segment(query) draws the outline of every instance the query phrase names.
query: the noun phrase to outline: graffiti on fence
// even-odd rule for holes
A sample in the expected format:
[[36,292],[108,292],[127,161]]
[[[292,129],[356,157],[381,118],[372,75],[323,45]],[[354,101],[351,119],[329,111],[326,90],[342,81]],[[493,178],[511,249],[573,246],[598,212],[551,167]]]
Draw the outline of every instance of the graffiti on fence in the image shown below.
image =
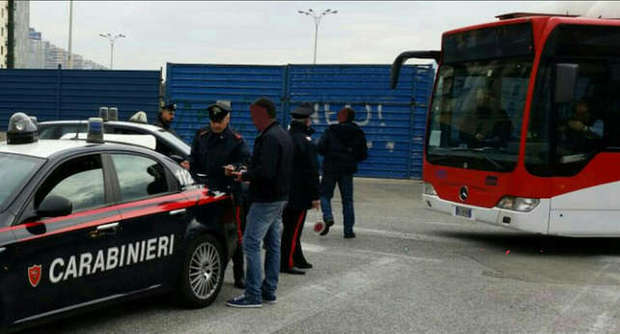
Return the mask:
[[[383,119],[383,105],[379,104],[374,106],[366,103],[361,110],[356,110],[356,123],[360,126],[365,126],[369,124],[373,118],[374,113],[376,118],[380,123],[378,124],[382,127],[386,125]],[[313,122],[315,124],[320,124],[323,120],[328,125],[337,124],[337,110],[331,111],[329,103],[315,103],[314,108],[315,112],[312,116]],[[345,107],[350,107],[352,106],[346,103]]]

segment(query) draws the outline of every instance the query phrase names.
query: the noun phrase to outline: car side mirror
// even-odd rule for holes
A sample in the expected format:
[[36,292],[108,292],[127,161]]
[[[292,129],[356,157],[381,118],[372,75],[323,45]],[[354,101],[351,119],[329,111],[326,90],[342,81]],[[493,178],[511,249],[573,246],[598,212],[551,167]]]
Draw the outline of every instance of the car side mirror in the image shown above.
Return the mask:
[[45,198],[36,211],[38,217],[54,217],[65,216],[71,214],[72,210],[72,202],[62,196],[52,195]]
[[576,81],[579,68],[578,64],[563,63],[559,63],[555,65],[555,82],[554,103],[567,103],[571,102],[574,98]]

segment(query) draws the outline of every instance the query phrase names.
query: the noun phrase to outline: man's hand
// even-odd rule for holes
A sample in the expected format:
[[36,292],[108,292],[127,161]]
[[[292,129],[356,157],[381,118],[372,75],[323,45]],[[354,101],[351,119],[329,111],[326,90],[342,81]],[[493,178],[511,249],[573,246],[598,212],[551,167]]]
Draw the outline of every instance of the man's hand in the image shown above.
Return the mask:
[[237,182],[243,182],[242,177],[245,172],[246,171],[243,171],[239,172],[232,172],[232,174],[235,178],[234,180]]
[[320,200],[313,200],[312,203],[312,208],[318,210],[320,207]]
[[185,160],[179,163],[181,167],[182,167],[187,170],[191,169],[190,168],[190,164],[189,161]]
[[571,120],[567,122],[567,123],[570,128],[576,131],[585,131],[585,126],[581,121],[575,120]]

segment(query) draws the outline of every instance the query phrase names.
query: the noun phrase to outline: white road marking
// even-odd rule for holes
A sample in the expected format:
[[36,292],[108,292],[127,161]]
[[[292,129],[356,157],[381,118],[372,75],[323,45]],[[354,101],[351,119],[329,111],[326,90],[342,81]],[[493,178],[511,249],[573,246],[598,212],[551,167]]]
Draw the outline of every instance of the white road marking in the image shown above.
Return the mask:
[[[351,248],[344,249],[342,248],[340,249],[333,248],[329,250],[330,255],[347,256],[353,256],[359,258],[368,258],[368,256],[381,257],[386,257],[396,259],[396,258],[401,259],[413,261],[429,262],[436,263],[442,263],[443,261],[439,259],[423,257],[418,257],[404,254],[400,254],[385,252],[375,251],[360,249],[349,249]],[[318,253],[326,251],[326,248],[318,245],[306,243],[302,243],[302,247],[304,251]]]

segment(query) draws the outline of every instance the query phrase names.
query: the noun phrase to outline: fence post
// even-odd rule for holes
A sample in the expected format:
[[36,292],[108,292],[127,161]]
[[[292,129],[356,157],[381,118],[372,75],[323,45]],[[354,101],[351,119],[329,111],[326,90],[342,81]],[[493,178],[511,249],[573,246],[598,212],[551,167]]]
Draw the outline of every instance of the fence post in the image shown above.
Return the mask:
[[58,64],[57,77],[57,90],[56,95],[57,93],[56,100],[56,119],[59,120],[61,119],[61,92],[62,72],[62,68],[61,64]]
[[290,106],[289,101],[290,103],[290,98],[289,93],[290,95],[289,82],[289,69],[290,65],[286,65],[282,66],[284,67],[282,83],[281,102],[281,108],[282,114],[280,120],[281,125],[286,128],[287,115],[289,111]]

